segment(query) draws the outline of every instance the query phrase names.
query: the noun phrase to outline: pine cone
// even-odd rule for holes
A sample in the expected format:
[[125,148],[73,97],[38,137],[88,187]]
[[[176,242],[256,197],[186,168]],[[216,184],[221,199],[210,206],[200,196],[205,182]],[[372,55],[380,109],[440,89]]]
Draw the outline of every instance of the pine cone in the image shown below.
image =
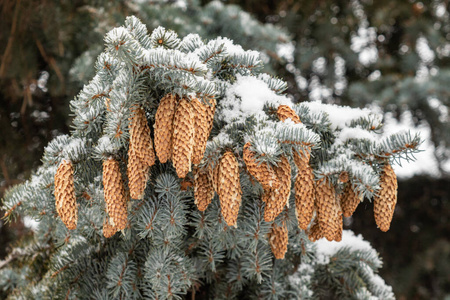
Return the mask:
[[238,161],[232,152],[226,152],[222,157],[220,161],[219,170],[218,194],[220,200],[221,212],[228,226],[235,226],[236,224],[238,213],[241,202],[241,198],[242,192],[240,182]]
[[191,103],[193,108],[194,124],[195,131],[194,136],[193,153],[192,160],[193,164],[199,164],[203,158],[206,147],[206,145],[210,132],[213,119],[214,118],[210,117],[211,112],[211,108],[206,104],[201,103],[201,101],[196,98],[192,98]]
[[278,188],[280,184],[278,178],[277,178],[274,170],[269,166],[267,162],[263,162],[259,164],[256,162],[255,155],[250,149],[251,144],[249,142],[244,145],[243,150],[243,158],[246,165],[249,173],[256,178],[256,179],[262,186],[264,190],[268,190]]
[[212,167],[212,164],[208,165],[208,172],[212,183],[213,189],[217,194],[218,192],[219,181],[220,169],[220,158],[219,161],[215,166],[216,167]]
[[293,109],[286,105],[280,105],[277,110],[277,114],[279,119],[284,122],[286,119],[290,119],[296,124],[301,123],[301,120]]
[[308,239],[312,242],[314,242],[324,237],[318,222],[315,222],[311,227],[309,230],[308,235]]
[[128,152],[128,162],[127,167],[128,185],[130,190],[130,194],[131,198],[136,199],[142,199],[144,194],[148,179],[149,175],[149,166],[144,163],[139,157],[136,153],[136,150],[130,146]]
[[57,170],[54,178],[55,182],[55,188],[54,192],[55,198],[55,204],[57,212],[63,222],[67,228],[71,230],[77,228],[77,213],[78,211],[74,186],[74,170],[72,165],[70,161],[63,160],[59,166]]
[[380,189],[377,194],[374,198],[374,210],[375,220],[377,225],[381,230],[385,232],[389,230],[391,221],[393,217],[395,206],[397,202],[397,187],[398,187],[396,174],[388,162],[384,167],[384,168],[381,174],[380,181]]
[[326,237],[328,241],[332,241],[334,239],[336,232],[336,221],[338,217],[339,212],[336,200],[335,190],[331,183],[324,177],[318,181],[315,190],[316,205],[317,209],[318,217],[318,222],[321,229],[322,234]]
[[264,192],[271,195],[263,196],[263,201],[265,200],[266,203],[264,215],[265,222],[270,222],[274,220],[288,203],[290,195],[291,189],[291,168],[290,164],[288,160],[285,156],[281,156],[281,160],[278,164],[274,169],[276,175],[281,185],[276,189],[271,189]]
[[177,104],[177,97],[171,94],[167,94],[166,96],[162,98],[158,107],[155,117],[154,129],[155,149],[157,155],[161,163],[165,163],[172,158],[172,143],[173,125],[173,121]]
[[107,218],[106,218],[103,224],[103,234],[105,238],[109,238],[113,236],[117,231],[117,230],[114,226],[109,223],[109,219]]
[[179,178],[184,178],[191,169],[191,165],[193,149],[194,135],[194,115],[192,111],[192,106],[186,98],[182,98],[175,113],[173,125],[173,145],[172,158],[175,169]]
[[313,171],[308,161],[305,157],[306,156],[304,153],[300,154],[296,151],[294,151],[294,160],[296,163],[298,169],[298,173],[294,183],[295,191],[295,196],[296,214],[299,226],[301,229],[306,230],[312,218],[314,210],[315,187]]
[[119,164],[115,159],[110,158],[103,162],[103,176],[104,196],[106,204],[106,208],[110,218],[109,223],[113,226],[118,230],[122,230],[126,227],[127,223],[127,201],[121,173],[120,174]]
[[150,135],[150,129],[148,126],[144,110],[138,107],[134,107],[133,114],[130,124],[130,143],[128,151],[128,161],[127,172],[129,180],[130,195],[134,199],[142,199],[148,179],[148,175],[149,167],[155,163],[155,155]]
[[342,240],[343,228],[343,217],[342,213],[339,213],[339,215],[335,221],[335,230],[336,228],[334,239],[335,241],[339,242]]
[[211,202],[214,196],[214,191],[212,181],[208,171],[197,167],[194,170],[194,185],[195,185],[194,189],[195,203],[200,211],[205,211],[207,207]]
[[275,223],[273,223],[268,237],[272,252],[274,255],[276,259],[284,259],[285,257],[285,253],[287,252],[288,238],[288,232],[287,227],[283,222],[283,226],[279,226]]
[[130,148],[134,148],[136,154],[142,162],[149,166],[154,165],[155,161],[155,155],[151,138],[150,133],[150,129],[148,125],[144,110],[139,107],[133,107],[133,115],[131,121],[129,125],[130,137]]
[[343,213],[345,217],[349,217],[353,214],[356,209],[362,198],[362,194],[359,192],[355,192],[355,191],[351,183],[349,182],[344,189],[341,200],[341,206]]

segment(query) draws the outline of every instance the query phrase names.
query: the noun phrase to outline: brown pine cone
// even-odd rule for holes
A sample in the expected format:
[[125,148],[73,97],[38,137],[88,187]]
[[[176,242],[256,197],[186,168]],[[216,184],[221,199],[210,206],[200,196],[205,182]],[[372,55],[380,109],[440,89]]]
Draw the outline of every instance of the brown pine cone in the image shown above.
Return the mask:
[[263,162],[259,164],[256,162],[255,155],[250,149],[251,144],[248,141],[243,148],[243,158],[249,173],[256,178],[256,179],[262,186],[264,190],[268,190],[273,189],[279,187],[280,183],[276,175],[274,170],[269,166],[267,162]]
[[213,168],[212,164],[208,165],[208,169],[207,169],[212,183],[213,189],[217,194],[218,192],[219,181],[220,171],[220,158],[219,161]]
[[133,114],[129,125],[130,137],[130,148],[134,148],[136,154],[140,159],[144,163],[148,166],[154,165],[155,161],[155,155],[151,138],[150,133],[150,129],[148,125],[144,110],[137,106],[133,108]]
[[242,192],[240,182],[238,161],[232,152],[226,152],[222,157],[220,161],[219,170],[220,170],[218,186],[218,193],[220,201],[221,212],[228,226],[235,226],[237,221],[238,213],[241,202],[241,198]]
[[283,222],[283,226],[279,226],[275,223],[273,223],[268,237],[272,252],[274,255],[276,259],[284,259],[285,257],[285,253],[287,252],[288,238],[288,232],[287,227]]
[[294,183],[295,191],[295,197],[296,213],[298,224],[301,229],[306,230],[312,218],[314,210],[315,192],[315,187],[313,170],[309,164],[309,158],[308,160],[303,157],[307,156],[304,153],[300,154],[294,150],[294,159],[296,163],[298,169],[298,173]]
[[107,217],[104,221],[103,226],[103,234],[105,238],[109,238],[113,236],[117,231],[117,229],[109,223],[109,219]]
[[311,227],[309,230],[308,235],[308,239],[312,242],[314,242],[324,237],[318,222],[315,222]]
[[118,162],[111,157],[103,162],[103,176],[104,196],[106,204],[106,208],[110,218],[109,221],[110,225],[114,226],[117,230],[121,230],[125,229],[127,222],[127,200]]
[[173,125],[173,121],[176,109],[177,103],[177,96],[172,94],[168,94],[162,98],[158,107],[155,117],[154,130],[155,148],[156,154],[161,163],[165,163],[172,158],[172,143]]
[[196,165],[200,163],[205,151],[207,142],[210,132],[209,130],[210,126],[208,122],[208,105],[204,104],[197,98],[192,98],[191,102],[193,110],[194,126],[195,130],[194,137],[192,163]]
[[194,135],[195,130],[194,127],[194,115],[192,110],[192,106],[189,102],[187,98],[182,98],[180,101],[174,116],[173,129],[173,143],[172,156],[173,164],[179,178],[184,178],[191,169],[192,155],[193,151]]
[[266,191],[264,192],[272,195],[271,196],[263,197],[263,201],[265,200],[266,203],[264,215],[265,222],[270,222],[274,220],[288,203],[290,195],[291,189],[291,167],[288,159],[283,155],[280,162],[274,168],[275,173],[281,185],[277,188]]
[[335,227],[336,230],[334,238],[335,241],[339,242],[342,240],[343,228],[343,216],[340,212],[336,220],[334,221],[336,222]]
[[143,198],[149,175],[149,166],[142,161],[136,153],[136,150],[130,146],[128,150],[128,162],[127,167],[128,185],[130,190],[130,194],[131,198],[136,199],[141,199]]
[[380,189],[377,194],[374,198],[374,210],[375,220],[377,225],[381,230],[385,232],[389,230],[391,221],[393,217],[395,206],[397,202],[397,187],[398,187],[396,174],[388,162],[384,167],[380,179]]
[[286,105],[280,105],[277,110],[277,115],[280,120],[284,122],[286,119],[290,119],[296,124],[301,123],[301,120],[293,109]]
[[326,177],[324,177],[317,182],[315,190],[315,195],[318,218],[318,222],[321,229],[322,234],[326,237],[328,241],[333,241],[336,234],[336,221],[339,216],[339,210],[336,201],[335,189]]
[[194,170],[194,189],[195,203],[200,211],[205,211],[207,207],[211,202],[214,196],[214,190],[212,182],[208,170],[201,169],[197,167]]
[[137,106],[133,108],[133,115],[130,124],[130,143],[128,151],[128,161],[127,172],[129,180],[130,195],[134,199],[142,199],[148,179],[148,175],[149,167],[155,163],[155,155],[150,135],[150,129],[148,126],[144,110]]
[[55,204],[57,212],[63,222],[67,228],[71,230],[77,228],[77,211],[78,213],[74,185],[74,170],[72,165],[70,161],[63,160],[59,166],[57,170],[54,178],[55,182],[55,188],[54,192],[55,198]]
[[355,192],[355,191],[350,181],[345,187],[343,192],[342,195],[341,202],[341,206],[343,213],[345,217],[349,217],[352,216],[358,205],[361,201],[362,199],[362,194],[359,192]]

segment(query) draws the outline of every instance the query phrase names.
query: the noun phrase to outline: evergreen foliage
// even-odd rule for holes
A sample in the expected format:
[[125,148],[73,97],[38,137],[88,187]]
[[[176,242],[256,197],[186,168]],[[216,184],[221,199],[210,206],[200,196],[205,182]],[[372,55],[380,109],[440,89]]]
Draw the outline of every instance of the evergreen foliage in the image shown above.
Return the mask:
[[[367,242],[349,232],[342,233],[342,223],[338,230],[342,235],[342,243],[323,241],[312,243],[305,232],[298,228],[294,190],[273,222],[267,222],[265,214],[269,202],[262,199],[264,186],[248,169],[243,158],[244,145],[248,143],[258,165],[276,169],[287,156],[295,176],[296,170],[294,162],[295,154],[308,158],[316,181],[328,183],[339,195],[346,185],[340,178],[346,173],[355,190],[369,202],[380,191],[380,178],[384,166],[401,159],[411,159],[421,141],[419,137],[407,133],[383,134],[380,117],[367,110],[313,103],[294,104],[283,93],[287,86],[282,80],[260,73],[263,65],[259,51],[247,50],[225,38],[205,40],[198,34],[189,34],[181,38],[173,31],[158,26],[150,35],[146,27],[135,17],[127,17],[123,26],[112,29],[105,35],[105,50],[97,57],[95,74],[70,104],[74,116],[71,134],[57,137],[46,147],[42,164],[30,180],[9,190],[3,204],[9,218],[26,215],[39,222],[34,237],[19,244],[0,268],[0,287],[9,294],[9,299],[43,298],[64,299],[178,299],[194,294],[201,298],[313,299],[323,297],[369,299],[392,299],[392,291],[376,273],[382,265],[378,255]],[[154,123],[160,100],[169,94],[191,101],[197,98],[206,106],[212,105],[213,98],[217,105],[212,128],[203,158],[198,167],[223,172],[225,154],[237,160],[239,189],[243,192],[236,226],[228,226],[224,214],[223,195],[234,188],[220,189],[230,183],[229,176],[219,176],[214,198],[204,212],[195,208],[194,191],[190,186],[194,176],[191,172],[182,180],[177,176],[178,166],[169,162],[163,164],[157,161],[150,169],[147,186],[142,199],[130,199],[127,193],[127,159],[130,155],[130,123],[136,106],[143,107],[150,129]],[[54,194],[56,170],[63,161],[70,161],[74,169],[74,180],[78,209],[76,229],[68,230],[57,214]],[[116,186],[116,194],[127,198],[128,225],[109,239],[104,237],[107,224],[114,227],[112,211],[105,203],[108,199],[104,161],[115,160],[118,166],[115,174],[124,180],[124,191]],[[288,250],[283,260],[273,259],[269,237],[273,224],[286,227],[289,233]],[[288,119],[283,122],[279,120],[276,111],[280,105],[290,105],[302,123]]]

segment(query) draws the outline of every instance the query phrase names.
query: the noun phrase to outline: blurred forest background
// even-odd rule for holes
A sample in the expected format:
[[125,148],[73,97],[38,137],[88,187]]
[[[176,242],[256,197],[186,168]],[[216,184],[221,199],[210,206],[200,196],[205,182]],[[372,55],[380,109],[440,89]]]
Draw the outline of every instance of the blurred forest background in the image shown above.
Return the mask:
[[[219,35],[227,37],[249,49],[259,49],[266,63],[265,71],[288,81],[290,94],[296,102],[314,101],[369,108],[384,114],[386,123],[391,130],[410,128],[419,132],[426,141],[416,163],[406,164],[399,174],[399,199],[390,231],[383,233],[376,228],[370,203],[357,208],[355,219],[345,219],[346,228],[362,234],[380,253],[385,263],[380,275],[393,287],[398,299],[442,299],[450,296],[450,146],[450,5],[448,0],[425,1],[359,0],[352,1],[248,0],[218,1],[174,0],[170,1],[36,0],[0,0],[0,198],[9,187],[25,180],[39,164],[45,145],[54,137],[70,131],[69,102],[93,75],[95,58],[103,48],[102,38],[107,31],[123,22],[127,15],[136,15],[152,30],[160,25],[177,31],[181,37],[193,31],[206,38]],[[9,244],[30,234],[26,219],[4,225],[0,219],[0,260],[6,256]]]

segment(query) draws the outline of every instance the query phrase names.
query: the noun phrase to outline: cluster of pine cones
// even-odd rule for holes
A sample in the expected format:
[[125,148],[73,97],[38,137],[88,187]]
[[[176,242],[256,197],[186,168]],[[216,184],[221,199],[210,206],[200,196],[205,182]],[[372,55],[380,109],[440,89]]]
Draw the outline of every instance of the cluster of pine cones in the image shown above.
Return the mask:
[[[148,179],[149,169],[156,162],[156,156],[162,164],[171,160],[178,176],[183,179],[190,171],[193,164],[195,203],[200,211],[204,211],[214,198],[214,192],[218,194],[223,217],[229,226],[236,226],[242,193],[240,182],[238,160],[232,151],[225,152],[217,163],[202,167],[198,167],[203,157],[212,126],[216,103],[212,97],[206,105],[193,96],[180,98],[169,93],[161,100],[155,115],[154,134],[154,148],[144,110],[138,106],[133,107],[129,125],[130,139],[127,168],[128,184],[129,190],[125,189],[118,162],[111,157],[103,162],[103,175],[104,195],[108,217],[104,222],[103,231],[104,237],[110,237],[127,226],[127,203],[129,198],[142,199]],[[293,150],[293,160],[297,169],[297,174],[294,185],[295,195],[295,209],[299,227],[307,232],[310,240],[315,241],[323,237],[330,241],[340,241],[342,237],[343,217],[351,216],[362,199],[361,193],[355,190],[345,171],[341,175],[339,180],[345,184],[342,194],[337,194],[329,179],[324,177],[316,181],[309,162],[311,149],[307,148],[300,151]],[[288,242],[288,231],[285,221],[280,225],[272,221],[286,208],[291,192],[291,167],[288,157],[282,156],[276,166],[272,166],[265,162],[257,162],[250,141],[243,146],[243,159],[248,173],[261,184],[263,190],[262,199],[265,203],[264,220],[273,223],[268,237],[272,251],[277,259],[284,259]],[[72,163],[63,159],[55,175],[55,195],[57,212],[68,229],[75,229],[77,224],[77,210]],[[376,223],[383,232],[389,229],[396,203],[397,181],[391,166],[386,163],[381,176],[380,189],[374,200],[374,207]],[[282,121],[289,119],[296,123],[301,123],[300,118],[289,106],[279,105],[277,112],[278,118]]]
[[[154,131],[155,147],[153,145],[145,112],[140,106],[133,106],[129,126],[130,140],[128,152],[127,174],[128,180],[128,189],[125,188],[118,161],[111,157],[103,162],[103,175],[104,197],[109,218],[105,219],[103,227],[103,233],[105,237],[110,237],[127,226],[127,205],[129,197],[142,200],[148,179],[150,167],[154,165],[157,157],[162,164],[171,159],[179,177],[184,178],[191,169],[191,165],[200,163],[206,148],[206,144],[212,127],[215,108],[215,98],[209,99],[209,104],[204,104],[195,97],[181,98],[168,93],[160,102],[155,117]],[[77,207],[74,187],[73,168],[71,162],[63,160],[59,166],[55,175],[55,195],[57,212],[68,229],[75,229],[77,224]]]

